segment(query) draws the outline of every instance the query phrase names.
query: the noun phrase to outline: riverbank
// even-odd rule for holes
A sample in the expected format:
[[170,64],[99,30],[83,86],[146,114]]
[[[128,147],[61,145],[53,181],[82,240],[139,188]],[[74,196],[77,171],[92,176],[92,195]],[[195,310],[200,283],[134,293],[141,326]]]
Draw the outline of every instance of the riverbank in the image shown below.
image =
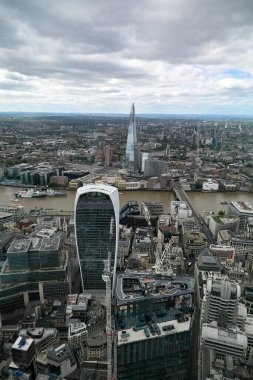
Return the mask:
[[[207,191],[203,191],[202,189],[186,190],[184,190],[188,193],[204,193],[208,194],[213,193],[246,193],[253,194],[253,188],[252,190],[248,189],[244,188],[246,189],[233,190],[233,191],[229,190]],[[39,186],[23,184],[18,183],[14,181],[0,181],[0,186],[10,187],[21,188],[37,188],[46,187],[44,186]],[[163,189],[157,189],[141,188],[139,189],[118,189],[120,193],[121,192],[131,192],[138,191],[143,192],[147,191],[160,192],[169,192],[173,190],[171,188]],[[59,191],[65,191],[76,192],[77,190],[78,189],[68,187],[56,186],[48,186],[54,190]]]

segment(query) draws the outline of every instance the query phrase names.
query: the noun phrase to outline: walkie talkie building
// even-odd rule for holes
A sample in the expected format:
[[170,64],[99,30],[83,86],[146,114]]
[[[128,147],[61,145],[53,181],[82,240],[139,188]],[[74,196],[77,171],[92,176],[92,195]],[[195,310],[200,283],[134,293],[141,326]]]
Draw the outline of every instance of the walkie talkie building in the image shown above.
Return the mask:
[[126,157],[125,162],[126,160],[126,168],[127,168],[132,171],[138,171],[139,169],[138,146],[137,143],[136,122],[135,119],[135,111],[134,102],[131,107],[130,118],[128,130],[127,142],[126,149]]
[[99,184],[90,184],[82,187],[77,190],[75,202],[75,224],[76,242],[80,268],[83,290],[90,289],[105,289],[105,284],[102,278],[104,266],[103,260],[108,259],[108,252],[110,249],[113,271],[113,282],[115,278],[117,258],[119,227],[119,199],[118,190],[112,186]]

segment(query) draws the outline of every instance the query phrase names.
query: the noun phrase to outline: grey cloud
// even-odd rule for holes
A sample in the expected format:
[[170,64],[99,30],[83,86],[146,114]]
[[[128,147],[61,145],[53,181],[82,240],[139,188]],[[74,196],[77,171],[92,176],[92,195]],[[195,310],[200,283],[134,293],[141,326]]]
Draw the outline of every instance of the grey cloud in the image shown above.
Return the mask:
[[[173,63],[202,63],[208,63],[205,52],[211,42],[224,46],[231,39],[236,39],[252,32],[252,23],[251,19],[253,8],[252,0],[243,0],[239,2],[235,0],[225,1],[213,0],[204,2],[199,0],[159,1],[155,3],[151,0],[127,1],[80,1],[45,1],[35,2],[31,0],[13,1],[4,0],[2,6],[5,14],[10,16],[0,23],[6,47],[8,39],[12,47],[17,47],[21,42],[23,46],[30,45],[33,32],[35,37],[48,38],[44,42],[40,40],[41,46],[37,46],[38,50],[45,51],[48,55],[48,45],[56,43],[63,45],[61,60],[63,62],[69,51],[74,51],[89,55],[94,53],[107,54],[120,53],[122,57],[148,60],[161,59]],[[30,29],[31,35],[20,35],[16,29],[23,23],[24,27]],[[215,57],[208,57],[211,64],[217,63]]]
[[[124,40],[118,31],[113,19],[113,12],[111,12],[105,20],[103,16],[103,10],[96,9],[96,2],[93,2],[95,6],[89,7],[90,2],[80,1],[73,2],[65,1],[56,2],[46,1],[37,2],[24,0],[23,2],[18,1],[6,2],[5,12],[11,14],[14,21],[21,20],[28,27],[39,35],[64,42],[67,49],[70,48],[69,44],[80,44],[86,54],[98,52],[114,51],[118,51],[122,49],[124,45]],[[103,3],[107,7],[107,1]]]
[[[253,33],[252,19],[253,9],[253,0],[231,0],[227,1],[213,0],[141,0],[136,1],[132,0],[97,0],[93,1],[87,0],[43,0],[39,1],[29,0],[0,0],[0,67],[6,71],[5,87],[20,90],[23,86],[24,92],[29,86],[29,78],[39,80],[53,79],[62,85],[80,87],[85,91],[86,85],[97,87],[113,79],[120,80],[122,85],[126,84],[133,92],[143,85],[143,90],[158,86],[160,90],[168,85],[166,78],[173,67],[184,65],[190,66],[200,64],[205,67],[223,65],[240,65],[243,59],[247,59],[246,67],[253,67],[253,56],[249,54]],[[228,89],[219,89],[220,94],[224,91],[234,97],[236,93],[251,97],[251,91],[235,87]],[[156,61],[165,64],[163,80],[158,85],[159,67],[156,73]],[[117,93],[117,88],[112,86],[112,90],[106,86],[99,93]],[[182,77],[180,86],[188,87],[187,78]],[[181,94],[187,95],[188,91],[181,88]],[[136,65],[131,60],[139,61]],[[206,76],[210,76],[207,69]]]
[[131,68],[121,62],[115,62],[109,58],[104,60],[94,58],[86,60],[85,58],[81,59],[76,59],[67,55],[62,60],[63,51],[57,54],[47,61],[43,61],[39,56],[30,56],[28,59],[22,51],[13,51],[10,53],[5,55],[1,60],[10,71],[18,71],[27,76],[33,76],[43,78],[56,78],[68,81],[69,82],[78,80],[79,81],[89,82],[98,81],[103,82],[110,78],[122,78],[135,80],[139,81],[144,75],[141,69],[135,68]]
[[14,91],[12,90],[19,91],[23,91],[30,90],[34,88],[35,87],[29,84],[19,83],[14,83],[6,81],[0,81],[0,90],[9,90]]

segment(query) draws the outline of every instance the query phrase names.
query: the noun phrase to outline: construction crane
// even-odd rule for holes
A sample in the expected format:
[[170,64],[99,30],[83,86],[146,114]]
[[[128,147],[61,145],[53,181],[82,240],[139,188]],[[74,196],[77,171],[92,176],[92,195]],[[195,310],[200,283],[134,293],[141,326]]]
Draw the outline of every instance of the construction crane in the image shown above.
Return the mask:
[[145,219],[147,222],[150,236],[152,251],[152,259],[154,259],[154,243],[153,228],[151,222],[151,215],[148,207],[144,201],[143,200],[142,205],[143,215]]
[[[111,266],[111,252],[112,251],[108,250],[108,256],[107,260],[103,260],[104,264],[104,270],[102,276],[103,281],[106,283],[106,325],[107,347],[107,380],[116,380],[117,374],[117,361],[116,363],[117,355],[117,344],[116,335],[112,327],[112,290],[111,279],[112,275]],[[114,218],[111,218],[110,229],[110,240],[112,239],[113,235]],[[112,350],[113,344],[114,342],[114,354],[112,355]],[[112,357],[113,355],[114,359],[114,365],[112,365]]]
[[153,268],[157,274],[160,271],[161,265],[162,246],[162,244],[160,240],[159,240],[157,244],[156,249],[154,253],[155,259],[155,264]]
[[112,252],[108,251],[108,258],[107,260],[103,260],[104,262],[104,270],[102,276],[103,281],[105,281],[106,285],[106,326],[107,346],[107,380],[111,380],[112,378],[112,336],[111,315],[111,295],[112,297],[111,290],[111,253]]
[[113,379],[116,380],[117,380],[117,333],[115,329],[114,332],[114,342],[113,340],[114,346],[114,366],[113,371],[114,369],[114,375]]
[[163,274],[172,275],[173,272],[171,266],[170,258],[171,248],[171,244],[169,243],[168,242],[165,246],[164,252],[158,249],[156,252],[156,260],[154,268],[155,269],[155,273]]

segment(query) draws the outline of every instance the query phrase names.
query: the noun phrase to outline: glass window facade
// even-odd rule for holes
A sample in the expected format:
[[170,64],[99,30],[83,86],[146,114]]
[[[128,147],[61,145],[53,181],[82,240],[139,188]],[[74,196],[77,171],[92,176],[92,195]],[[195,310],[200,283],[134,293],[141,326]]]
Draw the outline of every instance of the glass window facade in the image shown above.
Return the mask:
[[128,132],[126,150],[126,167],[131,170],[137,171],[139,168],[138,152],[137,137],[136,129],[135,112],[134,104],[132,104],[130,115],[130,118]]
[[103,260],[107,259],[109,249],[111,253],[112,266],[114,264],[116,245],[116,230],[115,221],[116,219],[114,206],[109,194],[97,191],[89,191],[79,195],[76,204],[76,212],[75,216],[76,228],[76,238],[80,264],[80,268],[82,279],[83,289],[105,289],[105,284],[102,279],[102,275],[104,268]]
[[[195,282],[193,278],[187,277],[179,277],[175,278],[151,276],[140,272],[139,274],[119,274],[117,278],[115,323],[118,334],[117,349],[117,380],[189,380],[189,371],[191,347],[191,338],[193,322]],[[148,282],[154,290],[148,294],[144,294]],[[172,329],[162,329],[165,327],[172,327]],[[149,336],[145,332],[145,328],[149,332]],[[162,290],[163,286],[168,290]],[[122,334],[125,329],[126,335]]]
[[190,346],[190,331],[183,331],[178,333],[160,337],[141,340],[122,345],[118,347],[117,356],[117,378],[121,380],[127,380],[131,379],[140,380],[188,380],[188,361]]

